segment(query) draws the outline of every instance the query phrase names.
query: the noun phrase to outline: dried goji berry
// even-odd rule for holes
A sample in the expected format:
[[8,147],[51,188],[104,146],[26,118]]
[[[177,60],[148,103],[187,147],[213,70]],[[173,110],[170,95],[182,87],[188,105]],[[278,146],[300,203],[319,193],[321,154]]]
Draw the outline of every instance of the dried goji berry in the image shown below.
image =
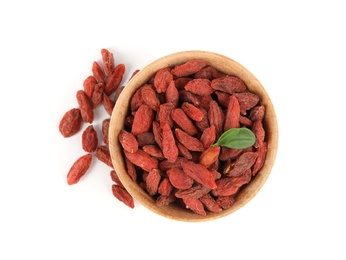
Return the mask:
[[155,111],[157,111],[159,110],[160,102],[152,85],[148,84],[145,84],[145,85],[141,87],[141,95],[144,102],[151,108]]
[[179,151],[180,156],[181,155],[185,158],[189,160],[192,160],[193,158],[192,154],[191,153],[183,144],[176,140],[176,144]]
[[103,65],[105,76],[110,76],[113,71],[115,67],[113,54],[108,50],[106,49],[101,49],[101,53],[102,57]]
[[227,175],[228,176],[238,176],[243,174],[252,167],[255,162],[257,158],[257,153],[253,152],[245,152],[238,157],[235,162],[233,168]]
[[186,206],[186,208],[187,208],[200,215],[206,215],[206,213],[204,209],[203,203],[198,199],[194,198],[189,198],[187,197],[182,199]]
[[177,127],[174,131],[175,136],[179,141],[181,143],[188,149],[191,151],[201,152],[205,150],[204,149],[203,145],[199,139],[191,136],[182,130],[178,128]]
[[193,123],[188,117],[185,113],[181,108],[176,108],[171,111],[171,117],[176,124],[187,133],[192,136],[198,133],[197,129]]
[[74,162],[69,171],[67,175],[67,182],[70,186],[71,185],[78,183],[80,180],[86,173],[90,167],[92,160],[92,155],[89,153],[80,157]]
[[96,150],[95,154],[98,159],[102,162],[109,166],[109,167],[113,168],[112,160],[111,159],[110,152],[108,147],[104,145],[100,145]]
[[263,142],[258,148],[256,152],[257,154],[257,158],[253,166],[252,170],[252,174],[253,176],[257,174],[257,173],[263,166],[264,165],[267,152],[267,143],[265,142]]
[[175,66],[172,70],[172,74],[178,77],[182,77],[191,75],[197,72],[206,66],[208,66],[207,65],[206,61],[199,59],[194,59],[189,61],[188,61],[180,65]]
[[84,122],[88,123],[92,123],[94,119],[94,115],[92,106],[90,100],[87,96],[83,90],[78,90],[76,94],[77,101],[79,106],[82,118]]
[[162,130],[158,122],[156,121],[154,121],[152,125],[152,128],[155,141],[158,145],[158,146],[162,148]]
[[135,114],[133,122],[131,131],[133,135],[137,136],[138,135],[145,132],[148,132],[152,125],[154,117],[154,111],[146,104],[142,104],[138,109]]
[[156,144],[155,137],[154,139],[154,134],[151,132],[146,132],[141,134],[140,134],[136,137],[138,144],[139,147],[143,147],[147,145],[152,145]]
[[170,195],[173,189],[173,187],[168,178],[166,176],[160,183],[158,187],[158,193],[164,196],[166,196]]
[[162,128],[162,151],[164,156],[168,161],[173,162],[177,159],[179,151],[178,150],[173,133],[169,125],[168,124],[164,124]]
[[147,177],[145,181],[146,185],[146,189],[150,196],[151,194],[152,196],[156,194],[158,190],[159,185],[161,178],[160,172],[159,169],[154,169],[150,170]]
[[265,113],[265,106],[263,105],[258,105],[260,106],[256,106],[252,108],[249,115],[249,119],[253,122],[258,121],[256,120],[262,121]]
[[113,98],[113,102],[116,103],[116,102],[118,99],[118,98],[125,87],[126,86],[119,86],[115,91],[114,97]]
[[251,171],[247,171],[247,173],[239,176],[231,177],[225,177],[218,180],[216,180],[216,183],[217,187],[211,191],[214,196],[230,196],[236,194],[240,187],[248,183],[251,179]]
[[180,90],[179,93],[179,100],[182,102],[187,102],[191,103],[197,107],[199,107],[200,103],[200,97],[188,91],[184,90]]
[[111,170],[110,173],[111,180],[117,184],[118,185],[122,187],[124,187],[115,170]]
[[244,111],[249,110],[254,107],[256,106],[259,101],[259,96],[253,93],[249,92],[244,92],[240,93],[235,93],[233,94],[237,97],[240,107],[240,109]]
[[248,127],[246,128],[251,128],[253,123],[248,117],[240,115],[239,117],[239,121],[240,127],[243,126]]
[[137,179],[137,173],[135,165],[127,158],[125,158],[125,162],[127,171],[127,173],[133,181],[136,181]]
[[173,104],[169,102],[167,103],[161,104],[159,108],[158,115],[158,120],[160,124],[161,128],[162,128],[164,124],[168,124],[171,127],[173,127],[173,121],[170,115],[171,115],[172,110],[175,108],[174,104]]
[[204,113],[198,108],[192,104],[191,104],[187,102],[183,102],[181,106],[182,109],[188,117],[195,121],[201,121],[203,119],[204,115]]
[[123,129],[119,132],[118,139],[120,143],[124,150],[129,151],[127,152],[133,153],[137,151],[138,149],[138,144],[137,140],[133,134]]
[[146,171],[149,171],[155,168],[158,168],[158,161],[153,158],[142,150],[140,149],[138,149],[135,153],[131,153],[126,151],[127,150],[124,151],[126,158],[132,162],[134,164]]
[[231,208],[233,205],[235,200],[233,196],[218,196],[216,199],[217,204],[219,204],[222,209],[225,210]]
[[141,92],[141,88],[137,89],[139,90],[136,90],[132,97],[131,96],[130,105],[131,111],[136,111],[143,103],[144,105],[144,103]]
[[222,110],[214,99],[210,103],[210,108],[208,112],[208,117],[210,125],[214,125],[215,127],[216,139],[219,138],[219,137],[223,131],[224,115]]
[[157,92],[159,93],[166,92],[167,88],[172,80],[173,80],[173,76],[171,73],[171,69],[169,68],[162,68],[156,72],[154,79],[154,86]]
[[213,89],[232,94],[236,92],[243,92],[246,90],[246,86],[244,82],[239,78],[235,76],[228,76],[227,74],[227,76],[219,78],[212,80],[211,85],[211,86]]
[[105,75],[99,63],[95,61],[94,61],[92,66],[92,70],[93,76],[94,76],[98,83],[105,83]]
[[191,187],[192,187],[193,183],[194,182],[192,178],[185,174],[185,172],[180,168],[171,168],[166,171],[167,174],[171,183],[175,188],[180,189],[187,189]]
[[167,196],[163,195],[158,196],[156,200],[156,205],[161,206],[159,207],[165,206],[170,204],[176,200],[176,197],[172,194],[171,194]]
[[91,76],[89,76],[85,79],[83,83],[83,87],[85,92],[89,99],[90,98],[91,98],[96,84],[97,82],[95,78],[96,77],[89,75]]
[[134,202],[133,198],[128,192],[126,189],[118,185],[114,184],[112,186],[112,192],[113,194],[118,200],[123,202],[123,203],[131,208],[134,208]]
[[215,141],[216,138],[215,127],[216,126],[212,125],[204,130],[201,135],[200,140],[203,145],[205,149],[209,148]]
[[83,121],[80,110],[79,108],[72,108],[64,114],[59,124],[59,130],[63,137],[67,138],[72,136],[76,134],[81,128]]
[[209,211],[217,213],[221,212],[222,210],[221,206],[217,203],[213,197],[208,193],[201,197],[200,200]]
[[109,132],[110,118],[107,118],[102,121],[102,125],[101,130],[103,142],[108,145],[109,143]]
[[221,150],[219,158],[222,161],[226,161],[230,159],[236,159],[243,151],[243,149],[236,149],[224,147],[222,147]]
[[182,163],[183,170],[186,174],[197,182],[203,185],[212,189],[216,189],[216,184],[212,173],[205,167],[200,164],[197,164],[191,161],[187,161]]
[[211,87],[211,82],[207,79],[193,79],[186,84],[184,88],[188,91],[194,94],[200,95],[201,96],[205,96],[210,95],[213,91],[213,89]]
[[182,170],[182,163],[186,161],[187,161],[187,159],[183,157],[178,157],[176,161],[174,162],[169,162],[168,160],[164,160],[159,163],[159,167],[162,171],[166,171],[173,168],[181,168]]
[[185,85],[194,78],[188,77],[179,77],[175,79],[174,78],[175,86],[178,90],[180,90],[184,89]]
[[192,187],[187,189],[179,190],[176,193],[175,191],[175,196],[179,198],[194,198],[198,199],[207,194],[211,191],[211,188],[199,185],[196,185]]
[[263,126],[262,121],[258,120],[253,123],[252,130],[256,137],[256,140],[254,146],[256,148],[258,148],[264,141],[265,136],[265,132]]
[[162,151],[157,145],[153,144],[151,145],[145,145],[142,147],[143,151],[150,155],[150,156],[155,157],[159,159],[163,159],[165,158]]
[[200,103],[199,107],[200,109],[203,108],[208,111],[210,108],[210,103],[213,99],[212,95],[206,95],[204,96],[200,96],[200,100],[199,104]]
[[[208,118],[208,113],[206,109],[200,107],[201,112],[204,114],[203,119],[199,121],[195,121],[195,124],[198,129],[202,132],[208,128],[210,126]],[[214,127],[215,129],[215,126]]]
[[205,78],[210,80],[214,80],[213,79],[226,76],[224,73],[222,73],[214,68],[215,67],[210,66],[206,66],[194,74],[194,77],[197,78]]
[[224,131],[226,131],[232,128],[239,128],[240,124],[239,122],[240,114],[240,106],[238,100],[235,96],[232,95],[229,100],[229,101],[225,117],[224,127]]
[[216,162],[219,156],[220,150],[220,146],[211,146],[208,148],[200,155],[199,160],[199,164],[200,164],[208,168],[211,165]]
[[107,79],[104,90],[105,94],[109,96],[110,95],[115,92],[115,91],[119,86],[122,80],[126,69],[124,64],[118,64],[114,69]]
[[217,98],[217,102],[222,106],[226,108],[228,107],[229,99],[231,95],[227,93],[220,91],[214,91],[215,94]]
[[175,86],[175,82],[172,80],[170,84],[169,84],[165,93],[165,102],[173,104],[174,108],[175,107],[178,105],[179,99],[179,93],[176,87]]
[[110,97],[105,94],[104,93],[102,102],[105,109],[109,116],[110,115],[111,117],[113,109],[115,105],[115,103]]
[[98,145],[98,140],[97,133],[93,126],[94,125],[90,125],[83,131],[82,138],[82,146],[83,150],[90,153],[95,151]]
[[104,85],[103,83],[97,83],[95,86],[91,99],[92,108],[96,108],[99,104],[101,104],[103,99]]

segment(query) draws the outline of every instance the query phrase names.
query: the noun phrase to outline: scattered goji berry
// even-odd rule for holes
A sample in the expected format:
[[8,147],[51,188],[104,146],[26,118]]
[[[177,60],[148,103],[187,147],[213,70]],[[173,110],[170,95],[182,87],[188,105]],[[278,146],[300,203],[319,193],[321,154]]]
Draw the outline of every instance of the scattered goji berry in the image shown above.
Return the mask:
[[113,109],[115,105],[115,103],[110,97],[105,94],[103,96],[102,102],[105,109],[108,114],[109,115],[111,116]]
[[81,113],[79,108],[72,108],[64,114],[59,124],[59,130],[63,137],[70,137],[76,134],[81,128],[83,120],[81,116]]
[[98,159],[102,162],[109,166],[109,167],[113,168],[112,160],[111,159],[110,152],[108,146],[104,145],[100,145],[102,146],[97,147],[95,154]]
[[105,83],[105,74],[102,69],[99,63],[95,61],[94,60],[92,67],[92,72],[95,79],[96,79],[98,83]]
[[105,86],[104,93],[109,96],[110,95],[115,92],[115,91],[119,86],[123,78],[123,76],[125,72],[125,65],[123,64],[118,64],[114,69],[107,79]]
[[120,201],[121,201],[126,205],[131,208],[134,208],[134,202],[133,198],[128,192],[126,189],[118,185],[114,184],[112,186],[112,192],[115,197]]
[[92,155],[89,153],[80,157],[74,162],[69,171],[67,175],[67,182],[70,186],[71,185],[78,183],[80,180],[86,173],[90,167],[92,160]]
[[112,53],[108,50],[103,48],[104,49],[101,49],[102,60],[103,64],[104,72],[105,76],[110,76],[113,71],[115,67],[114,58]]
[[102,121],[101,131],[102,135],[102,139],[104,143],[104,144],[108,145],[109,143],[109,132],[110,118],[107,118]]
[[97,82],[95,78],[96,77],[89,75],[91,76],[89,76],[84,80],[83,84],[84,90],[86,94],[89,97],[87,98],[91,98],[96,84],[97,84]]
[[83,131],[82,138],[82,147],[84,151],[91,153],[95,151],[98,145],[98,138],[97,133],[93,126],[94,125],[90,125]]
[[83,90],[78,90],[76,94],[76,96],[79,107],[83,121],[87,123],[92,123],[94,119],[94,114],[90,99],[87,96]]

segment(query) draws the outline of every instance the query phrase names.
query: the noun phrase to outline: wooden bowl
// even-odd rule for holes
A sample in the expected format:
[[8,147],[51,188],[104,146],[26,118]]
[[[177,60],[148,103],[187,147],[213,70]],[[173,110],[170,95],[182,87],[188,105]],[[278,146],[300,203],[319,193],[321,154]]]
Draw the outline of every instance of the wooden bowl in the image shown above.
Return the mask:
[[[132,195],[135,200],[150,210],[164,217],[180,221],[195,222],[208,221],[224,217],[238,210],[246,204],[257,194],[264,184],[269,176],[276,157],[278,142],[278,128],[276,116],[271,100],[264,88],[251,72],[235,61],[227,57],[216,53],[204,51],[184,51],[171,54],[163,57],[151,63],[139,71],[128,83],[122,92],[117,101],[111,117],[109,132],[109,147],[114,168],[127,191]],[[124,128],[124,123],[129,110],[129,100],[137,89],[145,83],[161,68],[174,66],[185,62],[192,59],[203,59],[218,70],[229,75],[234,75],[242,79],[245,83],[250,91],[256,94],[260,97],[260,103],[266,107],[265,117],[263,123],[266,133],[266,139],[268,147],[265,164],[262,168],[251,181],[250,183],[243,187],[237,195],[233,206],[226,210],[216,213],[207,212],[205,216],[197,214],[188,209],[183,208],[173,204],[161,207],[157,206],[153,198],[146,193],[136,182],[132,181],[127,173],[121,145],[118,141],[118,137],[120,130]]]

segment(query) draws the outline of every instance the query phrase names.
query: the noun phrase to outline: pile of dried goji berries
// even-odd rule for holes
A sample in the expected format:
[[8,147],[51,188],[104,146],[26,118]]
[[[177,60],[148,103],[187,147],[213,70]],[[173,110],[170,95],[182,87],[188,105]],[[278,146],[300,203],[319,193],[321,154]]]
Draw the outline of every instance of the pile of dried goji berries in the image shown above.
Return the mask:
[[[248,184],[264,165],[267,149],[264,127],[262,123],[265,112],[265,106],[261,105],[259,96],[251,92],[240,78],[222,73],[202,60],[195,59],[173,67],[162,68],[145,84],[135,92],[130,101],[130,108],[125,127],[121,131],[118,138],[122,147],[129,176],[151,195],[156,202],[160,206],[176,203],[198,214],[206,215],[206,211],[219,212],[232,206],[236,195],[244,184]],[[222,133],[230,129],[243,127],[251,129],[257,139],[250,148],[238,149],[217,146],[213,145]]]
[[[67,183],[70,185],[78,183],[80,179],[84,176],[89,169],[94,155],[99,160],[111,167],[110,176],[113,181],[112,190],[114,196],[132,208],[134,207],[133,199],[128,193],[122,185],[113,168],[108,145],[109,145],[108,130],[109,129],[110,117],[116,101],[124,86],[121,85],[125,71],[125,65],[121,64],[115,65],[113,54],[108,49],[101,49],[102,61],[101,63],[94,61],[92,65],[92,73],[83,81],[83,89],[78,90],[76,94],[77,105],[64,114],[59,124],[59,131],[65,138],[70,137],[82,130],[82,136],[81,146],[86,153],[78,158],[72,165],[67,174]],[[102,121],[102,129],[98,131],[93,127],[94,117],[94,110],[101,104],[109,116]],[[102,134],[102,143],[98,137],[98,132]],[[86,127],[83,129],[85,123]],[[133,75],[137,72],[136,70]]]
[[[267,150],[263,120],[266,108],[260,104],[260,97],[250,91],[240,78],[222,73],[202,60],[197,59],[172,67],[163,68],[156,72],[150,80],[136,91],[130,101],[129,113],[118,139],[123,148],[124,159],[129,176],[151,195],[159,207],[174,203],[203,216],[209,211],[216,213],[232,207],[235,197],[242,187],[251,181],[263,166],[265,161]],[[66,112],[60,122],[59,129],[64,138],[72,136],[81,130],[83,123],[89,124],[82,132],[82,146],[86,154],[81,156],[71,167],[67,175],[67,184],[75,184],[83,177],[90,167],[93,155],[112,168],[109,175],[113,181],[112,192],[115,197],[130,207],[134,208],[134,200],[121,183],[113,167],[108,146],[108,132],[110,117],[104,119],[102,125],[102,145],[99,142],[97,133],[92,124],[94,117],[93,110],[102,104],[110,116],[118,97],[124,86],[120,86],[125,72],[124,64],[115,65],[113,55],[107,49],[101,49],[102,63],[94,62],[92,68],[92,74],[85,79],[82,89],[77,91],[76,97],[78,106]],[[250,148],[236,149],[213,145],[222,134],[230,128],[250,128],[256,137],[256,141]]]

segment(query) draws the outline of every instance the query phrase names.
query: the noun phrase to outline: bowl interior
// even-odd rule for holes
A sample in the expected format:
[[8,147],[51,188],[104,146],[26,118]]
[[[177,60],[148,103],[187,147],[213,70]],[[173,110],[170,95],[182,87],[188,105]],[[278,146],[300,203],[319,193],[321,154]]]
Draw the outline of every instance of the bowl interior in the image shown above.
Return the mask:
[[[266,181],[270,173],[275,160],[278,142],[278,129],[275,111],[269,96],[264,88],[251,72],[237,62],[225,56],[216,53],[204,51],[184,51],[165,56],[151,63],[137,73],[128,83],[122,92],[117,101],[111,117],[109,132],[109,147],[114,168],[123,184],[128,191],[134,198],[138,202],[152,211],[162,216],[172,219],[190,222],[203,221],[207,221],[223,217],[232,213],[239,209],[252,199],[262,187]],[[124,128],[124,124],[129,108],[129,100],[137,89],[145,83],[160,69],[166,67],[171,67],[185,62],[192,59],[204,59],[210,65],[211,65],[221,72],[241,78],[245,83],[250,91],[256,94],[260,97],[260,103],[266,107],[266,111],[263,123],[266,133],[266,139],[268,147],[265,164],[262,168],[251,181],[250,183],[243,187],[236,197],[234,205],[230,208],[219,213],[215,213],[207,212],[206,216],[199,215],[193,212],[174,205],[174,204],[162,207],[157,206],[154,200],[136,183],[131,180],[127,173],[123,157],[122,148],[118,140],[119,131]]]

